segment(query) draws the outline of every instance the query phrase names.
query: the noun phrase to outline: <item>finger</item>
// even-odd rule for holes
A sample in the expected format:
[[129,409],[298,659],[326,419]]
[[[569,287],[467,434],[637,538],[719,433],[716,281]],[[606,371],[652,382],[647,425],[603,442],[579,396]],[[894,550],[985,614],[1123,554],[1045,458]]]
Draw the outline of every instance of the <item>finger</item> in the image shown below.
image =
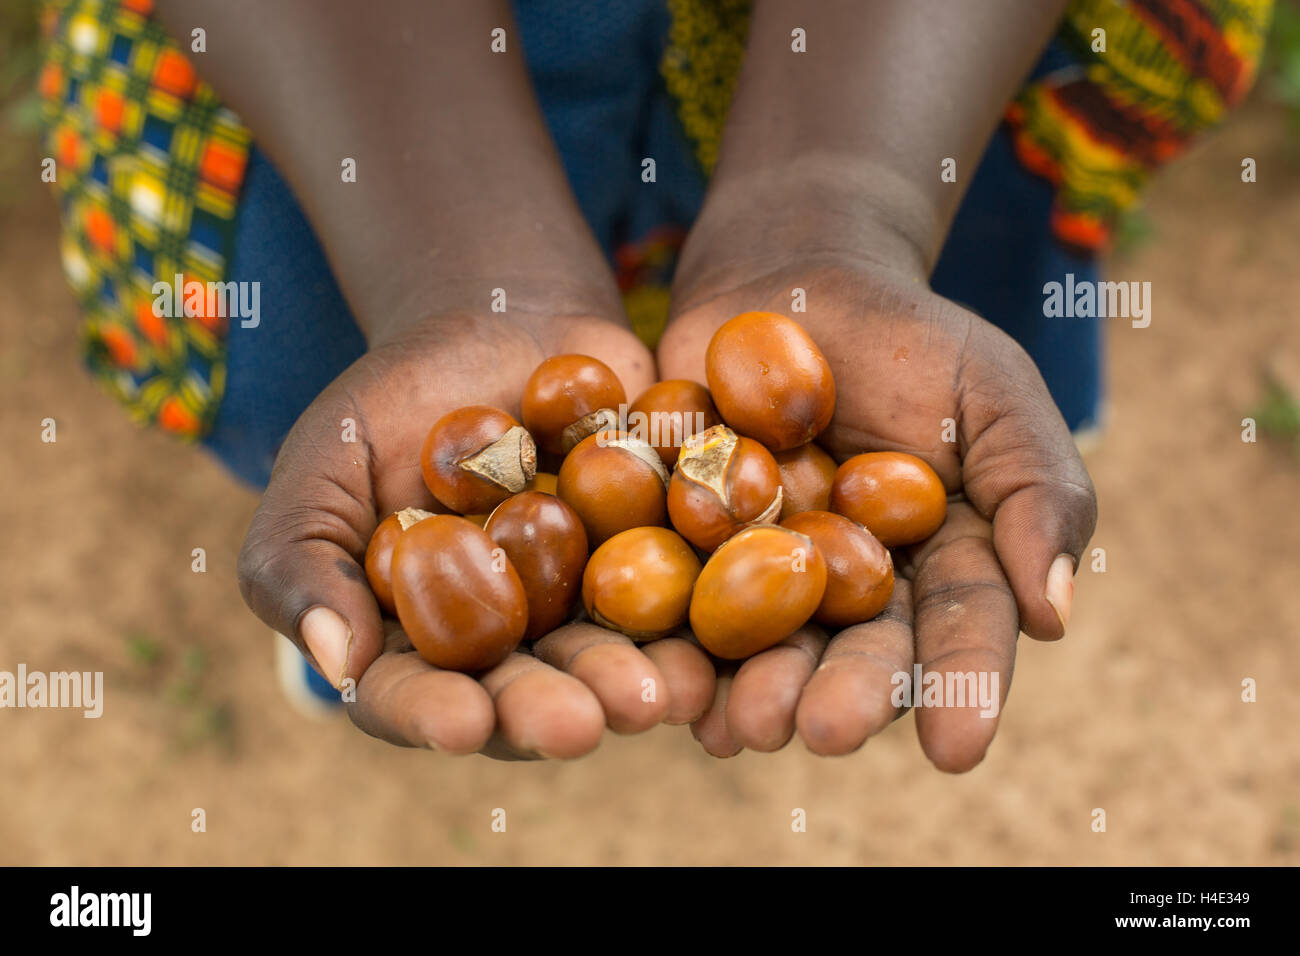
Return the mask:
[[[962,501],[951,506],[945,525],[914,556],[913,598],[916,657],[922,668],[922,688],[911,687],[918,734],[925,754],[940,770],[957,773],[971,769],[982,760],[996,730],[1012,677],[1018,634],[1016,602],[995,553],[990,525]],[[940,692],[937,706],[927,706],[935,689]],[[928,683],[938,679],[944,682],[934,689]]]
[[827,645],[827,634],[818,626],[809,623],[780,643],[746,660],[736,673],[726,704],[726,725],[732,737],[740,746],[761,752],[773,752],[783,747],[794,734],[800,695]]
[[518,754],[559,759],[572,759],[593,751],[600,742],[605,726],[605,715],[597,698],[583,682],[525,653],[516,651],[481,677],[481,683],[495,704],[497,726],[503,741]]
[[278,457],[268,486],[250,526],[238,560],[239,585],[247,605],[264,621],[295,642],[326,680],[338,688],[344,677],[358,679],[383,648],[380,612],[362,570],[366,544],[376,522],[367,467],[356,464],[370,459],[361,443],[343,443],[335,422],[359,413],[345,397],[325,397],[291,431]]
[[712,661],[686,632],[683,636],[673,636],[642,645],[641,650],[659,669],[663,675],[668,697],[668,708],[663,718],[664,723],[679,725],[692,723],[701,717],[710,706],[715,695],[716,671]]
[[608,729],[621,734],[640,733],[661,722],[668,710],[671,693],[668,684],[659,668],[625,635],[585,622],[563,626],[533,644],[533,652],[538,659],[578,679],[592,691],[603,709]]
[[435,668],[414,651],[405,635],[391,626],[385,650],[364,673],[356,688],[356,699],[345,707],[355,725],[373,736],[399,746],[424,747],[453,754],[466,754],[478,751],[486,744],[493,731],[495,716],[491,699],[481,685],[469,675]]
[[[1055,640],[1063,637],[1069,622],[1073,593],[1073,575],[1097,523],[1097,505],[1094,487],[1066,426],[1032,360],[1018,346],[999,343],[999,367],[971,373],[977,382],[963,391],[963,429],[970,443],[963,461],[964,494],[985,517],[993,520],[993,543],[1016,598],[1021,628],[1034,639]],[[983,326],[972,335],[1002,334]]]
[[901,577],[896,578],[894,591],[886,608],[874,620],[844,629],[830,641],[815,672],[809,678],[797,705],[796,725],[801,738],[811,752],[825,756],[851,754],[906,710],[894,705],[896,674],[912,674],[914,653],[911,582]]
[[730,733],[725,717],[728,698],[736,670],[735,664],[719,663],[718,667],[713,701],[709,707],[691,727],[693,736],[710,755],[721,758],[731,757],[740,753],[743,748]]

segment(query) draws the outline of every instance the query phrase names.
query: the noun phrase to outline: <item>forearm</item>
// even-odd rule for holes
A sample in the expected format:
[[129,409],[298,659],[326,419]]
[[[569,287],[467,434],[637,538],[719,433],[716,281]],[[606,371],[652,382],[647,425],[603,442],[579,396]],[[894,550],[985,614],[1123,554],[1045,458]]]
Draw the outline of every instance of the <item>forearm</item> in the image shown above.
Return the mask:
[[[201,74],[241,117],[290,183],[320,238],[351,307],[372,342],[423,313],[489,306],[493,288],[505,288],[508,303],[567,301],[575,312],[617,308],[617,295],[601,255],[574,201],[531,87],[506,0],[443,3],[403,0],[361,5],[345,0],[224,0],[163,0],[159,11],[172,32],[186,41],[194,25],[207,30],[207,51],[194,57]],[[507,53],[491,52],[492,29],[506,28]],[[343,159],[356,160],[355,183],[342,180]]]
[[[833,253],[859,251],[883,226],[892,247],[873,251],[929,274],[960,200],[1005,107],[1051,35],[1066,0],[823,0],[812,4],[775,0],[756,0],[744,64],[723,137],[719,162],[697,230],[702,235],[692,252],[727,246],[737,258],[766,256],[768,248],[812,248]],[[765,228],[737,230],[738,217],[765,215]],[[792,29],[806,30],[807,53],[791,52]],[[956,182],[942,181],[942,162],[956,160]]]

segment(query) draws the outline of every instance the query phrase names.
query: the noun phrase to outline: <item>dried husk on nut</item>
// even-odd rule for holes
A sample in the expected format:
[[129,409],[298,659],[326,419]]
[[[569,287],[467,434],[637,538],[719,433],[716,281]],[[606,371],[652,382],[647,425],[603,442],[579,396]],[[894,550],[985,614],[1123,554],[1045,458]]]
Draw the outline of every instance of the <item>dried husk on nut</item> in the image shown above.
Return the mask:
[[412,507],[407,507],[395,513],[398,523],[403,531],[408,530],[411,526],[428,517],[432,517],[435,513]]
[[535,443],[526,429],[517,425],[508,430],[497,440],[459,463],[460,468],[504,489],[513,494],[521,492],[536,473],[537,455]]
[[639,439],[624,435],[619,433],[617,436],[604,439],[602,443],[605,447],[619,448],[630,452],[652,469],[660,479],[666,490],[670,481],[670,476],[657,451],[649,444]]
[[784,502],[784,492],[782,487],[778,487],[774,498],[769,506],[759,515],[751,521],[746,523],[746,526],[761,524],[773,524],[778,522]]
[[564,428],[561,434],[561,446],[564,454],[568,454],[576,445],[589,436],[603,430],[616,429],[619,424],[619,416],[615,410],[608,408],[600,408],[586,415]]
[[[725,425],[718,425],[684,439],[676,468],[682,477],[706,488],[715,494],[724,508],[730,511],[734,505],[727,480],[728,472],[739,445],[738,435]],[[774,498],[759,515],[747,523],[775,523],[779,517],[784,497],[782,488],[778,485]]]

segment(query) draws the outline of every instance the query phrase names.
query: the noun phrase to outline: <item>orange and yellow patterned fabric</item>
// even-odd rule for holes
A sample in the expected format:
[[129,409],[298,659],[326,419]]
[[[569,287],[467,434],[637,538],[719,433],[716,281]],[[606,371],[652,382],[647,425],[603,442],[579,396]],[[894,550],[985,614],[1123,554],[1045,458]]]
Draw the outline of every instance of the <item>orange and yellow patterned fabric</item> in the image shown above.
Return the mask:
[[151,16],[153,0],[49,0],[44,9],[45,56],[39,86],[64,229],[61,250],[65,271],[83,309],[83,336],[88,364],[138,419],[193,440],[209,430],[221,398],[224,380],[226,318],[196,309],[176,317],[156,314],[152,286],[157,281],[223,282],[232,252],[235,215],[251,138],[236,116],[221,106],[213,90],[198,77],[192,63]]

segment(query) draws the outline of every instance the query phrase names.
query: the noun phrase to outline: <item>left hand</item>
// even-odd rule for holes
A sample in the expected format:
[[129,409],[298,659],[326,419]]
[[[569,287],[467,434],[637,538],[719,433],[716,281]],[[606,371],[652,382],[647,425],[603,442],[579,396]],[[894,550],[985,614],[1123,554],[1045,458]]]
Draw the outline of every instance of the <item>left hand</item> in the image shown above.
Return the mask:
[[[919,269],[885,259],[839,254],[786,255],[786,265],[763,267],[732,259],[720,268],[695,259],[687,261],[674,292],[677,306],[657,355],[662,377],[705,381],[704,354],[713,330],[737,313],[759,309],[792,315],[809,332],[833,365],[838,393],[834,419],[818,441],[840,461],[863,451],[896,450],[918,455],[936,469],[951,497],[947,520],[931,539],[895,554],[898,572],[893,601],[878,618],[829,637],[813,624],[738,667],[721,667],[714,705],[693,727],[708,752],[727,757],[746,747],[767,752],[783,746],[797,731],[811,751],[826,755],[850,753],[904,712],[891,703],[892,676],[920,662],[925,671],[982,672],[998,676],[998,713],[1010,686],[1019,629],[1040,640],[1059,640],[1068,624],[1074,570],[1096,524],[1093,485],[1036,366],[1021,347],[992,324],[930,291]],[[999,721],[969,707],[917,709],[917,728],[923,750],[939,769],[961,773],[982,761]],[[806,290],[807,312],[790,314],[794,288]],[[956,444],[940,439],[947,418],[956,420]]]

